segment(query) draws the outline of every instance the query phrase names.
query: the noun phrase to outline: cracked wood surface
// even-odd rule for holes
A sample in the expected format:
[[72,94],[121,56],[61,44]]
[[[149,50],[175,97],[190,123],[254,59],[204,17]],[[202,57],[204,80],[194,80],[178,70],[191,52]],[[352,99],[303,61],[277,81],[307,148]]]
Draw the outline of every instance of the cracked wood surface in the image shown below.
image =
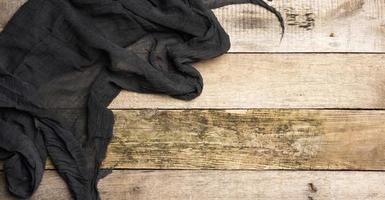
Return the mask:
[[[274,16],[261,8],[250,4],[229,6],[213,10],[215,14],[225,29],[230,34],[232,45],[230,52],[385,52],[385,0],[274,0],[269,2],[282,13],[286,21],[287,31],[281,43],[280,40],[280,28]],[[23,4],[26,0],[0,0],[0,27],[6,23],[19,6]]]

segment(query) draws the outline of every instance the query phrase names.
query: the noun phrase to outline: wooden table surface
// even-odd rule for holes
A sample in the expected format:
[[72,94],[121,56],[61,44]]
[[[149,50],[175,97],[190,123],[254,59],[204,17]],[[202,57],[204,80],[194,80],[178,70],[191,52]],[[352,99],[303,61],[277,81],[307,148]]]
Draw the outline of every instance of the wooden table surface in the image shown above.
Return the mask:
[[[229,54],[195,65],[204,77],[205,87],[201,96],[190,102],[179,101],[166,96],[148,95],[123,91],[110,106],[116,117],[113,140],[103,167],[115,169],[111,175],[101,180],[99,186],[103,199],[168,200],[244,200],[274,200],[278,199],[299,200],[385,200],[385,0],[275,0],[270,3],[283,13],[286,20],[287,32],[280,43],[280,29],[274,17],[262,9],[252,5],[235,5],[217,9],[214,12],[231,37],[232,45]],[[61,200],[70,199],[67,188],[49,162],[41,186],[32,199],[37,200]],[[0,30],[18,8],[26,0],[0,0]],[[12,199],[6,192],[4,178],[0,172],[0,199]]]

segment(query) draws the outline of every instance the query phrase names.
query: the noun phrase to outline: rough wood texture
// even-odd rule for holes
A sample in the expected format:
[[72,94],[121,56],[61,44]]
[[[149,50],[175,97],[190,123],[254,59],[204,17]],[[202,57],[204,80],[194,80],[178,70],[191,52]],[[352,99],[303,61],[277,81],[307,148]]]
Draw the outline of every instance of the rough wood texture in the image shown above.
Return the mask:
[[197,68],[203,74],[205,85],[202,95],[193,101],[187,102],[158,95],[141,94],[124,91],[114,100],[110,107],[115,109],[136,108],[381,108],[385,108],[385,88],[384,84],[385,70],[385,54],[227,54],[216,59],[197,64]]
[[280,44],[279,28],[278,23],[274,16],[260,8],[252,5],[242,5],[230,6],[216,10],[215,13],[219,20],[231,37],[232,45],[231,51],[234,52],[341,52],[384,52],[385,48],[385,0],[274,0],[272,4],[283,14],[286,22],[287,30],[281,43]]
[[334,170],[338,169],[361,170],[385,170],[385,111],[297,110],[278,110],[137,110],[115,111],[116,123],[114,131],[115,137],[109,149],[109,153],[103,167],[125,168],[168,169],[327,169]]
[[[297,172],[283,171],[163,171],[114,171],[114,173],[101,180],[99,185],[101,192],[102,199],[109,200],[125,200],[129,199],[138,200],[214,200],[220,199],[223,200],[269,200],[276,199],[299,200],[329,200],[333,199],[340,200],[381,200],[385,199],[385,173],[377,172],[339,172],[317,171],[310,172],[306,171]],[[58,177],[54,171],[50,171],[46,173],[41,186],[31,200],[69,200],[69,196],[68,191],[62,180]],[[4,177],[0,176],[0,199],[5,200],[11,200],[4,187]]]
[[[263,110],[137,110],[115,111],[116,123],[114,130],[115,137],[109,147],[108,154],[103,166],[104,168],[127,169],[238,169],[243,170],[254,169],[333,170],[385,170],[385,111],[321,110]],[[52,164],[47,164],[47,169],[53,169]]]
[[[277,21],[271,14],[256,6],[252,5],[234,5],[214,10],[215,13],[221,23],[231,37],[232,45],[231,52],[385,52],[385,0],[273,0],[272,5],[282,12],[286,21],[287,31],[281,43],[280,42],[279,27]],[[15,11],[26,0],[0,0],[0,29],[12,15]]]
[[[197,65],[205,79],[205,90],[201,97],[191,102],[182,102],[168,97],[124,92],[111,104],[110,108],[119,109],[159,108],[184,109],[238,108],[229,110],[115,110],[116,122],[113,141],[104,164],[104,168],[127,169],[222,169],[259,170],[263,169],[324,170],[385,170],[385,110],[279,110],[275,109],[243,110],[239,108],[380,108],[385,109],[384,76],[385,54],[260,54],[250,55],[232,54]],[[136,199],[140,200],[165,199],[175,200],[214,199],[234,200],[239,199],[252,200],[288,199],[327,200],[331,199],[368,200],[385,200],[385,172],[305,171],[168,171],[118,170],[100,182],[102,199]],[[385,0],[275,0],[271,3],[282,12],[286,20],[287,32],[280,43],[279,27],[274,17],[262,9],[252,5],[229,6],[214,11],[231,38],[232,44],[231,52],[385,52]],[[67,188],[54,171],[48,170],[38,191],[32,200],[69,199]],[[0,31],[20,5],[27,0],[0,0]],[[5,191],[4,178],[0,172],[0,199],[11,199]],[[52,164],[47,164],[47,169],[53,169]]]

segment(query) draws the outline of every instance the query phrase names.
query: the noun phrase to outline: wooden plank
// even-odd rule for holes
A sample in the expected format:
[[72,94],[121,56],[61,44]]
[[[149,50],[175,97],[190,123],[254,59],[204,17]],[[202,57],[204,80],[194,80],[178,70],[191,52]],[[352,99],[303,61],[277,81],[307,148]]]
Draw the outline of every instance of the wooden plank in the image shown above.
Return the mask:
[[[116,124],[114,128],[114,138],[108,149],[108,155],[103,165],[104,168],[126,169],[228,169],[251,170],[275,169],[312,170],[385,170],[385,111],[345,110],[282,110],[260,109],[256,110],[128,110],[114,111],[116,119]],[[52,165],[48,164],[46,169],[53,169]]]
[[[128,199],[143,200],[212,200],[216,199],[227,200],[236,200],[240,199],[245,200],[262,200],[281,199],[296,200],[300,199],[313,200],[347,199],[352,200],[381,200],[385,199],[385,172],[356,172],[302,171],[297,172],[291,171],[134,171],[125,171],[114,171],[112,174],[101,180],[99,186],[102,199],[124,200]],[[58,177],[54,171],[48,171],[44,176],[42,184],[31,200],[65,200],[70,199],[68,191],[62,180]],[[0,175],[0,199],[7,200],[13,199],[5,192],[4,181],[4,177]]]
[[[280,30],[277,22],[273,15],[258,7],[250,4],[242,5],[233,5],[213,10],[222,25],[229,34],[232,42],[231,52],[385,52],[385,0],[292,0],[275,0],[271,4],[283,13],[285,18],[287,27],[287,31],[281,43],[280,40]],[[26,0],[0,0],[0,27],[5,24],[15,11]]]
[[384,94],[385,60],[385,54],[228,54],[215,59],[197,64],[197,69],[202,73],[205,85],[201,96],[194,100],[188,102],[174,99],[165,96],[142,94],[124,91],[110,105],[111,109],[164,108],[170,109],[179,108],[226,108],[349,108],[365,108],[370,109],[385,108]]
[[271,4],[275,7],[283,14],[286,22],[287,30],[281,43],[280,40],[280,29],[277,21],[273,15],[258,7],[249,4],[245,5],[238,5],[225,7],[214,11],[222,25],[229,34],[231,39],[232,45],[231,52],[384,52],[385,48],[385,0],[276,0]]
[[343,110],[299,110],[259,109],[257,110],[128,110],[114,111],[116,120],[114,131],[114,138],[109,148],[108,156],[104,163],[104,167],[110,167],[128,169],[242,169],[305,169],[335,170],[339,169],[358,170],[385,170],[385,111]]

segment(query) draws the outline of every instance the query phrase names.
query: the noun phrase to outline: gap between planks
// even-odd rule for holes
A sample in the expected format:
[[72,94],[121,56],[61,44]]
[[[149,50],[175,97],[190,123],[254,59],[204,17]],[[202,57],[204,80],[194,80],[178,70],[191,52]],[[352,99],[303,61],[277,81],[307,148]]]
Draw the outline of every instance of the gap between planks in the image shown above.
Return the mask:
[[[143,171],[132,170],[128,171],[113,171],[113,173],[100,181],[99,186],[101,197],[103,199],[126,200],[126,199],[147,200],[165,199],[170,200],[193,200],[208,199],[236,200],[240,199],[245,200],[262,200],[281,199],[296,200],[300,199],[315,200],[343,199],[356,200],[381,200],[385,199],[385,174],[377,172],[341,172],[319,171],[302,171],[298,172],[286,171]],[[41,185],[31,200],[64,200],[71,199],[68,190],[62,179],[53,171],[46,171]],[[13,200],[5,190],[4,179],[3,174],[0,174],[0,199],[5,200]]]

